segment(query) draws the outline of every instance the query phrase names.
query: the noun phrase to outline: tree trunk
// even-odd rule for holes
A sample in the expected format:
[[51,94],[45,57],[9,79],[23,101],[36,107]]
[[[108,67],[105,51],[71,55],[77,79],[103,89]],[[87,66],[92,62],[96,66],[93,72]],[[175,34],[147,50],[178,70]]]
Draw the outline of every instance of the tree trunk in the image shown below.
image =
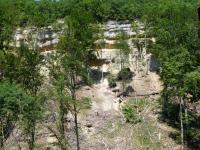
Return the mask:
[[[185,129],[186,140],[188,137],[188,133],[189,125],[188,112],[187,104],[187,100],[185,101],[184,102],[184,106],[185,120],[185,125],[186,131]],[[187,144],[187,139],[186,141],[186,146]]]
[[125,82],[123,78],[122,83],[122,91],[124,94],[125,90]]
[[34,150],[35,137],[35,133],[34,130],[31,134],[30,149],[30,150]]
[[31,132],[30,130],[31,134],[30,132],[29,146],[29,150],[34,150],[35,144],[34,146],[35,142],[35,123],[34,123],[30,125],[30,128]]
[[77,150],[80,150],[80,145],[79,136],[78,123],[77,116],[77,112],[75,110],[75,119],[74,117],[75,125],[76,138],[77,144]]
[[64,120],[64,109],[62,99],[60,101],[60,106],[59,110],[60,108],[59,112],[60,110],[59,115],[59,128],[61,139],[60,138],[61,142],[60,140],[61,144],[61,150],[66,150],[65,146],[66,142],[65,144],[66,140],[65,139],[65,135]]
[[72,94],[72,99],[74,102],[74,118],[75,128],[76,140],[77,146],[77,150],[80,150],[80,146],[79,135],[78,122],[77,113],[77,109],[76,100],[75,91],[73,91]]
[[180,119],[181,133],[181,150],[185,149],[184,148],[184,134],[183,121],[183,100],[181,97],[180,102]]
[[120,70],[124,69],[123,68],[123,63],[122,52],[121,51],[123,50],[120,50]]
[[1,126],[0,131],[1,129],[0,138],[0,148],[3,150],[4,150],[4,130],[2,121],[0,121],[0,128]]

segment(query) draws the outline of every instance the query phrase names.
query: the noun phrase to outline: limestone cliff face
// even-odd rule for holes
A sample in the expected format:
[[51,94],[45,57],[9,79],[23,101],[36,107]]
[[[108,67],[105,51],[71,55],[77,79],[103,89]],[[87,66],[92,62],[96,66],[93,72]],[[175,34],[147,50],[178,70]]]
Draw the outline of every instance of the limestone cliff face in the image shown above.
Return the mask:
[[65,22],[60,20],[59,21],[55,23],[55,25],[50,26],[41,28],[31,27],[21,28],[17,28],[13,36],[13,40],[10,44],[11,47],[19,47],[23,44],[27,45],[28,47],[32,49],[37,48],[41,50],[42,51],[46,51],[54,49],[54,46],[58,43],[59,39],[59,37],[62,33],[64,29],[63,23]]
[[157,67],[155,59],[154,60],[152,56],[149,52],[148,54],[146,48],[151,40],[152,43],[155,40],[152,38],[146,38],[145,32],[144,29],[144,24],[143,24],[138,21],[134,21],[137,26],[137,30],[133,31],[131,23],[127,21],[122,22],[121,20],[120,22],[114,21],[108,21],[108,22],[104,24],[102,28],[104,32],[104,39],[102,39],[105,43],[105,47],[99,51],[100,55],[98,56],[102,59],[106,59],[110,63],[107,67],[110,72],[114,74],[118,73],[120,69],[120,59],[119,52],[120,50],[115,48],[114,45],[116,41],[118,34],[119,36],[120,31],[124,31],[127,35],[128,37],[127,42],[131,50],[131,51],[127,59],[125,66],[130,68],[131,70],[137,74],[139,74],[142,76],[147,75],[150,70],[152,70],[152,67],[156,68]]
[[123,22],[109,21],[103,25],[104,35],[103,39],[100,40],[105,42],[105,47],[102,47],[104,48],[98,50],[98,54],[97,56],[101,59],[106,60],[107,63],[102,66],[101,69],[102,72],[109,72],[115,75],[119,72],[121,68],[120,61],[120,50],[118,49],[114,46],[116,41],[117,37],[121,30],[125,31],[128,36],[127,42],[131,50],[129,56],[127,56],[126,60],[125,67],[130,68],[130,69],[135,75],[130,83],[128,83],[129,85],[133,87],[136,92],[135,93],[136,95],[141,96],[157,94],[162,90],[162,84],[159,79],[159,76],[153,71],[156,71],[159,67],[159,63],[155,60],[157,59],[152,56],[152,54],[147,52],[147,48],[149,43],[155,42],[155,38],[146,38],[144,26],[143,24],[137,21],[135,22],[137,25],[137,31],[133,31],[132,29],[132,25],[128,22],[127,21]]

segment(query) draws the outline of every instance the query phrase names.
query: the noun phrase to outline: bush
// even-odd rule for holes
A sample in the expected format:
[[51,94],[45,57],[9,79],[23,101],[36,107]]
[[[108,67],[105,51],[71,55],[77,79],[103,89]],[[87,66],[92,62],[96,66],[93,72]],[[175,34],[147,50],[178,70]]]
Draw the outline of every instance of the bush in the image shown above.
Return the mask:
[[136,106],[132,105],[129,104],[131,103],[129,103],[125,104],[122,108],[122,111],[125,117],[127,122],[135,124],[139,122],[140,122],[139,116],[138,115],[136,111]]
[[116,79],[111,75],[109,75],[108,78],[109,87],[112,88],[116,87],[117,86],[116,81]]
[[120,80],[128,80],[132,79],[133,75],[133,72],[130,71],[130,68],[125,68],[121,70],[118,74],[118,75],[117,79]]
[[140,115],[139,116],[138,112],[142,112],[144,109],[148,104],[148,102],[144,99],[135,100],[137,99],[133,99],[129,100],[122,108],[122,111],[125,117],[127,122],[135,124],[139,122],[141,122]]

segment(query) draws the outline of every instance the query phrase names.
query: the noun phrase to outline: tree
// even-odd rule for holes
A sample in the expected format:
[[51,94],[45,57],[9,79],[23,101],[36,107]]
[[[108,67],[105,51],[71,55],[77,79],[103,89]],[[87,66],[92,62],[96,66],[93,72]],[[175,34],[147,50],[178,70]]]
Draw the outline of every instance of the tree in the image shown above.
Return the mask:
[[83,81],[87,81],[88,78],[87,73],[87,68],[88,64],[87,57],[89,53],[89,51],[94,45],[93,32],[93,27],[90,23],[92,22],[91,15],[85,11],[81,9],[82,11],[78,10],[74,10],[71,15],[66,18],[66,25],[67,27],[63,36],[62,36],[58,45],[58,53],[57,51],[58,56],[56,60],[57,64],[59,68],[61,77],[63,77],[63,83],[64,83],[63,87],[67,89],[68,92],[71,99],[72,104],[71,107],[71,113],[72,113],[74,117],[76,136],[77,146],[77,150],[81,149],[80,148],[79,133],[78,120],[77,116],[79,111],[79,101],[76,96],[76,91],[80,88],[82,80]]
[[25,100],[22,107],[23,109],[22,113],[20,117],[20,120],[22,124],[22,128],[26,137],[26,142],[27,140],[29,150],[34,150],[35,148],[35,142],[36,134],[35,136],[36,130],[36,125],[38,122],[38,121],[42,119],[43,109],[42,110],[43,106],[44,100],[38,97],[39,96],[33,96],[35,97],[30,97]]
[[[21,115],[25,112],[24,106],[27,106],[27,102],[29,102],[31,101],[29,100],[34,98],[29,95],[27,95],[25,91],[18,85],[9,83],[9,81],[1,81],[0,84],[0,148],[3,149],[4,149],[4,143],[5,141],[9,136],[12,131],[12,129],[15,125],[18,120],[19,120]],[[26,107],[26,110],[32,111],[29,106],[28,104],[28,107]]]
[[127,76],[129,76],[130,78],[128,79],[132,78],[130,76],[131,71],[129,70],[131,69],[126,68],[126,64],[129,63],[129,55],[131,50],[127,42],[127,37],[128,39],[127,33],[126,35],[125,31],[121,31],[118,37],[118,41],[117,39],[116,45],[117,49],[119,49],[120,65],[120,71],[118,76],[122,79],[122,88],[124,93],[125,87],[125,83],[127,80]]
[[[155,3],[154,7],[148,9],[147,14],[146,20],[151,27],[152,34],[156,39],[156,44],[153,46],[152,51],[157,57],[160,60],[161,68],[160,72],[161,78],[164,83],[164,88],[162,98],[164,103],[163,104],[164,112],[167,112],[167,116],[175,121],[179,121],[180,125],[181,136],[182,148],[184,147],[185,140],[191,140],[188,138],[186,138],[189,132],[186,132],[189,126],[188,123],[188,110],[187,106],[188,100],[188,96],[196,99],[195,94],[199,92],[193,92],[198,90],[198,88],[191,87],[191,84],[195,85],[198,84],[198,72],[199,64],[196,60],[199,55],[198,52],[199,48],[198,29],[196,20],[197,16],[193,10],[196,10],[195,5],[198,3],[191,3],[188,1],[164,1],[161,3]],[[184,121],[183,112],[185,114],[186,124]],[[182,12],[183,7],[185,11]]]
[[38,51],[35,51],[28,48],[22,46],[19,51],[19,55],[20,63],[18,73],[19,73],[17,78],[16,81],[22,85],[33,98],[34,99],[30,99],[27,103],[28,107],[24,110],[26,110],[22,118],[24,125],[25,132],[28,137],[29,150],[33,150],[34,149],[35,137],[35,129],[37,121],[41,119],[42,110],[41,112],[41,110],[43,103],[40,99],[39,95],[40,88],[42,84],[42,76],[40,72],[40,65],[42,64],[43,58]]
[[200,72],[197,68],[197,70],[187,73],[185,77],[184,82],[185,92],[192,95],[192,101],[198,101],[200,97],[200,89],[198,88],[200,85]]
[[[53,85],[55,94],[54,92],[54,94],[56,101],[55,101],[58,106],[57,124],[58,134],[52,128],[48,127],[54,134],[58,140],[59,143],[62,150],[67,150],[68,148],[68,144],[67,139],[65,134],[66,132],[65,123],[66,123],[65,119],[68,113],[70,112],[73,114],[77,113],[78,114],[81,110],[90,108],[90,99],[86,97],[84,97],[80,99],[72,99],[72,93],[70,89],[69,89],[71,84],[68,80],[67,78],[69,78],[68,76],[65,68],[60,68],[60,65],[53,62],[51,64],[51,78]],[[57,63],[60,58],[61,57],[55,57],[58,59],[52,59],[53,61],[58,60],[56,61]],[[77,125],[76,128],[78,128]],[[75,89],[76,90],[79,88]],[[78,134],[77,137],[78,139]],[[75,102],[76,100],[76,104]]]
[[55,101],[57,105],[58,113],[56,120],[57,120],[56,127],[57,125],[58,135],[52,128],[48,127],[49,130],[54,133],[60,145],[61,150],[66,150],[68,149],[68,145],[65,133],[66,133],[65,122],[65,118],[72,107],[70,105],[71,99],[67,90],[66,91],[65,75],[63,71],[59,66],[60,65],[56,65],[54,61],[59,59],[53,55],[52,55],[49,60],[50,64],[50,75],[53,86],[53,95],[51,94],[53,96],[55,96]]
[[120,66],[121,70],[125,68],[125,64],[129,62],[129,55],[130,51],[131,51],[127,42],[128,37],[126,33],[124,32],[126,31],[120,31],[120,32],[117,38],[118,38],[117,43],[116,41],[116,46],[119,50],[120,62]]
[[43,59],[40,55],[38,51],[35,51],[23,46],[20,47],[20,48],[15,51],[15,53],[11,51],[11,52],[7,51],[5,58],[4,78],[9,80],[11,83],[16,82],[22,86],[28,94],[32,96],[32,98],[27,99],[23,114],[22,115],[22,119],[25,131],[25,135],[26,134],[28,139],[29,149],[32,150],[34,149],[35,135],[35,127],[37,122],[40,118],[40,114],[42,113],[41,108],[42,102],[40,101],[38,96],[39,92],[42,82],[42,77],[40,73],[40,66],[42,63]]
[[16,25],[17,19],[17,10],[12,0],[1,0],[0,3],[0,50],[6,49],[8,48],[8,44],[11,38],[12,32],[13,34],[14,26]]

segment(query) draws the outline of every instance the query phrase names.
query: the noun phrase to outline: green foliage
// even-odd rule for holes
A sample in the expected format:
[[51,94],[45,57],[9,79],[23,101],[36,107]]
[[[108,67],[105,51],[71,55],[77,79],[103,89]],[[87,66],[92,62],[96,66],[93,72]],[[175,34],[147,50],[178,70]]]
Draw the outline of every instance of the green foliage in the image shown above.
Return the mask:
[[91,100],[90,98],[86,97],[82,97],[79,101],[78,99],[78,104],[77,104],[79,112],[81,110],[85,110],[90,109],[92,105]]
[[21,111],[21,107],[20,106],[21,102],[26,99],[26,96],[24,94],[23,90],[22,90],[18,87],[15,85],[11,85],[9,82],[5,81],[1,81],[0,84],[0,131],[1,129],[0,136],[0,148],[3,148],[4,146],[5,135],[8,134],[8,129],[14,122],[18,120],[18,116]]
[[116,79],[111,75],[109,75],[108,78],[109,87],[111,88],[115,88],[117,86],[116,81]]
[[[42,115],[43,100],[39,100],[39,93],[42,82],[42,77],[40,73],[40,66],[42,63],[43,59],[40,55],[38,51],[35,51],[23,46],[18,49],[10,51],[11,50],[7,50],[0,54],[3,59],[1,62],[2,74],[2,79],[8,79],[10,83],[8,84],[16,83],[20,84],[22,88],[26,91],[26,94],[24,94],[25,98],[23,100],[20,104],[19,108],[14,108],[15,104],[11,109],[13,111],[19,111],[19,113],[16,113],[12,115],[16,117],[16,121],[17,121],[21,120],[24,131],[25,136],[26,134],[28,145],[29,145],[29,149],[33,150],[34,149],[35,141],[35,130],[37,122],[41,119]],[[19,101],[16,97],[16,103]],[[3,106],[4,110],[7,106]],[[9,91],[12,95],[12,92],[8,90],[8,93]],[[17,116],[14,115],[16,114]]]
[[5,44],[8,44],[12,36],[12,34],[15,24],[16,26],[17,18],[17,13],[18,13],[14,3],[14,1],[10,0],[1,0],[0,3],[0,49],[1,51],[4,47],[5,49]]
[[1,121],[3,122],[7,122],[2,120],[5,120],[3,119],[10,120],[17,120],[19,113],[23,112],[22,111],[22,106],[20,105],[24,103],[24,102],[28,97],[22,89],[18,86],[14,84],[11,84],[7,81],[1,81],[0,84],[0,106],[1,112],[0,110]]
[[138,119],[137,114],[135,109],[131,106],[130,106],[127,105],[123,107],[122,111],[126,119],[126,121],[134,124],[138,122]]
[[133,74],[130,70],[129,68],[123,68],[118,74],[118,75],[117,79],[120,80],[131,80],[133,76]]
[[139,102],[141,103],[138,103],[134,100],[130,100],[122,107],[122,111],[126,119],[126,121],[131,123],[135,124],[141,121],[140,118],[139,114],[138,113],[139,111],[138,110],[139,108],[142,109],[143,103]]
[[122,81],[122,88],[124,93],[125,85],[125,81],[130,80],[132,77],[132,73],[129,68],[125,68],[125,67],[129,62],[129,55],[131,51],[131,49],[129,47],[127,40],[128,37],[126,33],[124,32],[126,31],[121,31],[119,35],[118,34],[118,39],[115,45],[117,49],[119,49],[120,62],[121,68],[120,73],[119,71],[117,79]]
[[200,97],[200,87],[199,89],[200,85],[200,70],[195,70],[195,71],[187,73],[185,77],[184,82],[185,91],[193,96],[193,98],[192,96],[193,101],[198,101]]
[[[140,145],[142,149],[146,150],[150,148],[151,147],[152,149],[156,149],[160,150],[163,149],[163,143],[162,145],[161,141],[158,136],[160,135],[158,134],[161,134],[158,128],[156,123],[154,122],[156,121],[151,121],[147,120],[149,121],[138,123],[140,124],[137,124],[136,134],[134,135],[133,139],[136,139],[138,144],[139,145]],[[164,133],[162,133],[162,136],[164,136]]]
[[129,38],[125,31],[122,30],[122,32],[121,30],[117,37],[117,41],[115,45],[116,45],[117,48],[121,50],[123,54],[127,56],[130,52],[130,50],[129,46],[127,42],[128,37]]
[[39,66],[42,64],[43,58],[39,53],[38,51],[34,51],[26,47],[22,46],[14,52],[15,51],[6,51],[3,55],[3,59],[1,64],[3,69],[2,72],[4,78],[9,80],[11,82],[15,81],[22,85],[22,86],[32,94],[36,95],[38,90],[41,85],[42,79],[42,77],[40,73]]
[[[88,81],[87,70],[90,51],[94,49],[95,34],[97,30],[95,23],[110,20],[132,20],[136,18],[140,18],[148,29],[149,35],[156,38],[156,43],[150,47],[150,51],[159,59],[161,66],[160,74],[164,88],[162,97],[163,103],[163,107],[174,121],[178,121],[177,97],[183,97],[185,102],[190,102],[189,99],[196,103],[200,98],[200,74],[199,69],[200,63],[199,59],[200,55],[199,23],[196,10],[199,5],[198,0],[183,0],[181,1],[175,0],[103,0],[99,1],[95,0],[42,0],[38,1],[32,0],[0,0],[0,80],[8,79],[10,82],[2,82],[0,86],[0,110],[1,119],[5,123],[2,127],[6,127],[9,123],[19,120],[19,113],[23,122],[27,134],[32,139],[29,144],[34,147],[34,133],[37,120],[40,120],[42,112],[41,108],[43,104],[38,97],[38,93],[42,83],[42,77],[39,72],[43,59],[38,52],[29,49],[23,46],[19,49],[9,50],[8,46],[13,32],[17,26],[36,26],[40,27],[49,25],[60,18],[65,18],[66,29],[58,45],[58,52],[55,60],[57,64],[52,69],[53,78],[59,82],[55,85],[57,88],[57,97],[61,103],[64,113],[68,113],[69,102],[73,102],[74,106],[80,104],[81,108],[89,108],[90,104],[89,100],[83,100],[73,101],[76,99],[75,94],[77,89],[83,84],[82,81]],[[117,40],[116,46],[120,51],[121,70],[118,75],[118,79],[124,82],[133,78],[133,73],[125,65],[128,61],[127,57],[130,51],[127,41],[127,35],[122,31]],[[127,106],[123,110],[128,121],[133,122],[138,118],[134,107]],[[116,86],[115,79],[109,77],[109,86],[113,87]],[[136,39],[135,43],[139,49],[141,45]],[[133,23],[133,28],[136,32],[138,27]],[[15,82],[21,85],[21,88],[14,84]]]
[[[24,132],[27,136],[29,142],[34,142],[30,140],[33,138],[31,137],[35,132],[35,125],[37,121],[41,119],[42,115],[42,105],[41,101],[37,98],[31,96],[27,94],[26,93],[23,89],[18,86],[14,84],[11,84],[7,81],[1,81],[0,84],[0,125],[2,130],[0,136],[0,141],[4,140],[5,136],[5,135],[10,134],[7,130],[19,120],[24,123],[22,123],[23,128],[25,132]],[[1,145],[3,142],[2,141],[0,145],[0,146],[4,146],[2,145]]]
[[128,100],[122,108],[122,111],[125,116],[125,118],[126,118],[128,122],[135,123],[137,123],[143,121],[140,114],[141,113],[145,110],[146,107],[147,109],[147,106],[150,106],[150,102],[148,100],[144,98],[145,99],[132,99]]
[[197,130],[195,134],[195,137],[200,139],[200,130]]
[[43,100],[38,98],[39,97],[29,97],[31,98],[27,99],[26,100],[23,107],[23,112],[20,117],[21,122],[21,126],[23,131],[26,136],[26,140],[29,146],[29,149],[32,150],[33,150],[35,146],[35,142],[36,134],[35,136],[36,128],[36,124],[42,119],[43,109],[42,110],[44,101]]
[[[74,118],[77,144],[77,149],[79,149],[79,135],[78,120],[77,116],[80,111],[81,110],[90,108],[91,103],[89,98],[85,98],[79,99],[75,96],[77,91],[83,84],[88,83],[88,76],[87,71],[88,63],[87,58],[90,53],[90,50],[93,48],[95,39],[94,38],[94,33],[95,27],[91,24],[93,21],[91,14],[87,12],[84,8],[80,7],[72,10],[70,15],[65,18],[65,23],[66,27],[62,36],[61,37],[57,47],[58,49],[57,53],[52,55],[50,59],[51,63],[51,75],[52,79],[56,84],[56,91],[58,96],[59,104],[59,126],[58,126],[61,137],[65,138],[64,117],[69,111],[73,114]],[[60,142],[62,147],[64,143]]]
[[[145,9],[146,13],[143,18],[151,27],[150,31],[152,36],[156,37],[156,42],[151,48],[151,52],[159,59],[161,66],[160,75],[163,82],[164,88],[162,97],[163,103],[163,109],[166,113],[170,120],[174,120],[174,125],[176,121],[180,123],[179,116],[178,106],[180,102],[177,100],[182,97],[184,101],[184,107],[183,114],[187,106],[186,104],[192,101],[199,101],[199,51],[200,47],[199,42],[200,42],[198,34],[199,24],[197,15],[198,1],[171,1],[173,0],[166,1],[162,0],[158,3],[154,2]],[[184,136],[189,136],[188,133],[189,128],[199,128],[199,124],[192,120],[191,121],[189,115],[183,120],[184,122],[183,126],[184,132]],[[186,138],[191,142],[194,137],[195,136],[191,136],[191,138]]]

